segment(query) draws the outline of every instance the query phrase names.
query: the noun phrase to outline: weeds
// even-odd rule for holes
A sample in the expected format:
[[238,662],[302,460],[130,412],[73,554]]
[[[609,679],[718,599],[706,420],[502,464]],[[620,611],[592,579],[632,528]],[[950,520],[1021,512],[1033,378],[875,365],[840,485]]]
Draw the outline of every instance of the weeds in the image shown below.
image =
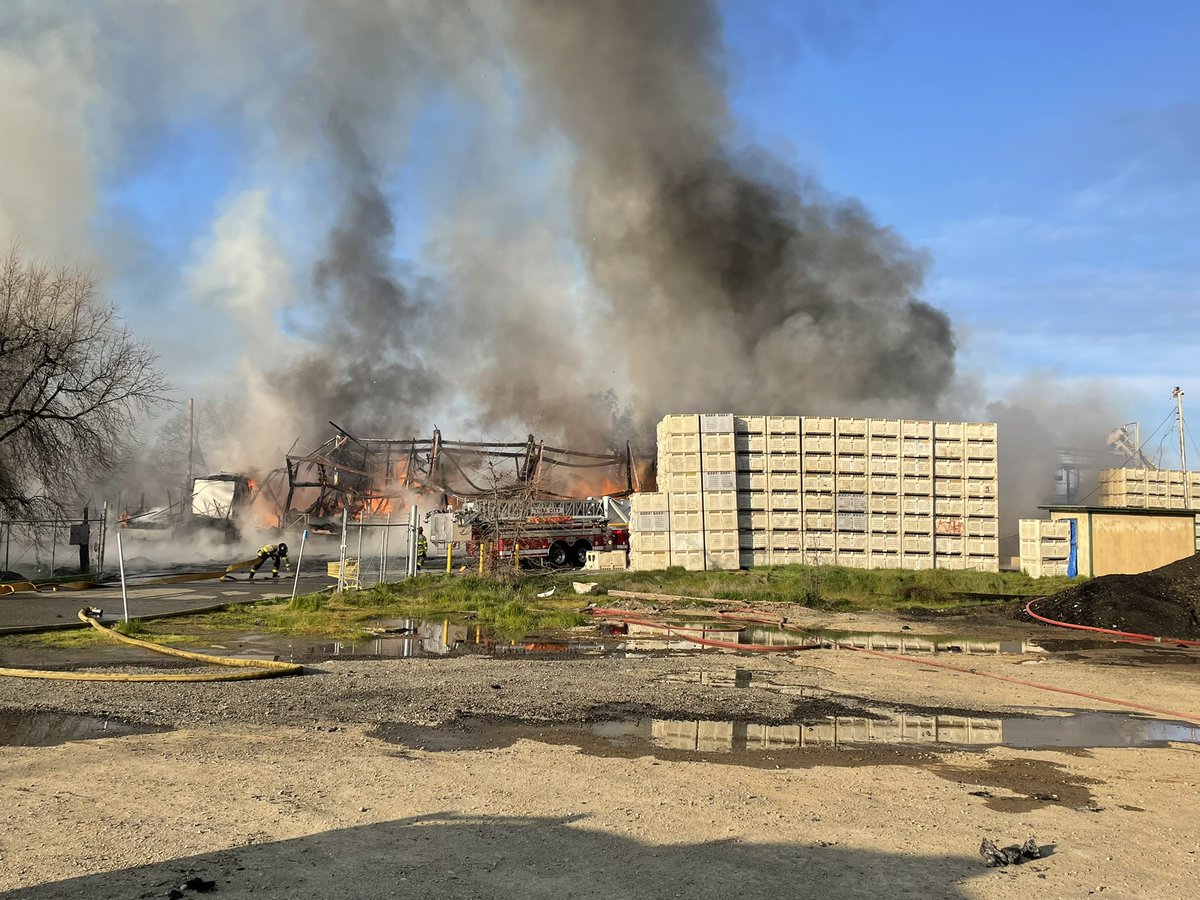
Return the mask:
[[[153,633],[137,622],[115,626],[124,634],[151,634],[154,641],[204,641],[216,633],[257,632],[354,640],[367,635],[370,624],[381,619],[400,618],[469,621],[507,638],[583,625],[590,621],[578,608],[612,591],[642,592],[736,602],[795,604],[832,611],[970,608],[990,594],[1031,596],[1052,593],[1072,583],[1066,578],[1033,579],[1023,574],[950,571],[866,570],[840,567],[776,566],[743,571],[690,572],[676,566],[659,572],[554,572],[476,576],[425,576],[342,593],[321,592],[248,604],[234,604],[224,610],[188,618],[185,635]],[[37,635],[38,643],[80,647],[101,638],[89,630]],[[573,581],[595,582],[597,590],[586,597],[574,593]]]

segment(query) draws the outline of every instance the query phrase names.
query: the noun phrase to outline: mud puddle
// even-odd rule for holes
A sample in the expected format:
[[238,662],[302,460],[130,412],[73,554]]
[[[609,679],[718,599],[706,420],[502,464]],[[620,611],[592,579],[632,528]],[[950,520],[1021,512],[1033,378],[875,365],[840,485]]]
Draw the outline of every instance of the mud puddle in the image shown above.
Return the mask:
[[[660,677],[663,682],[690,684],[729,689],[753,689],[803,699],[822,699],[832,696],[831,692],[808,682],[798,682],[782,677],[777,673],[739,667],[731,671],[724,669],[711,670],[699,669],[677,673],[670,673]],[[832,671],[818,666],[795,666],[796,674],[818,679],[824,675],[833,675]]]
[[69,742],[167,731],[167,728],[143,724],[135,724],[104,717],[59,713],[0,710],[0,746],[28,746],[45,747]]
[[[871,632],[824,629],[812,629],[805,633],[824,642],[834,642],[856,648],[917,655],[927,654],[1012,655],[1044,652],[1044,648],[1037,642],[1017,639],[993,639],[953,635],[916,635],[904,632]],[[761,643],[770,643],[777,634],[787,634],[776,629],[756,626],[747,630],[747,639],[754,637]],[[793,639],[799,635],[792,633]]]
[[[449,657],[475,654],[502,657],[557,659],[575,657],[608,657],[633,659],[654,656],[700,653],[706,649],[694,643],[658,634],[629,634],[603,629],[594,634],[538,634],[515,638],[506,637],[486,627],[446,620],[391,619],[372,622],[373,636],[356,640],[303,639],[265,634],[238,635],[211,646],[218,651],[235,651],[241,655],[270,657],[299,662],[338,658],[388,658]],[[709,628],[704,633],[737,641],[738,630]]]
[[621,719],[584,724],[527,723],[464,719],[442,728],[393,724],[382,725],[372,734],[382,739],[416,749],[438,751],[506,748],[522,738],[551,744],[573,744],[589,755],[626,757],[650,754],[662,758],[708,759],[730,764],[775,767],[811,767],[811,751],[857,751],[899,748],[939,752],[958,748],[1079,749],[1164,746],[1171,742],[1200,745],[1200,726],[1118,713],[1076,712],[1068,715],[1021,718],[902,714],[873,714],[869,715],[834,715],[809,723],[779,724],[709,720],[654,718]]

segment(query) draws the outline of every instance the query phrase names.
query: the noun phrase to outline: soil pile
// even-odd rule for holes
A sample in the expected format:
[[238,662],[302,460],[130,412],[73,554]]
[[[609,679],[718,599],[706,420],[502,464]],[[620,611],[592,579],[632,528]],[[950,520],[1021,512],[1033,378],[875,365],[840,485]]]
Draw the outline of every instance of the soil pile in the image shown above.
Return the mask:
[[1059,621],[1151,635],[1195,639],[1200,638],[1200,556],[1192,556],[1142,574],[1101,576],[1037,602],[1033,607],[1039,614]]

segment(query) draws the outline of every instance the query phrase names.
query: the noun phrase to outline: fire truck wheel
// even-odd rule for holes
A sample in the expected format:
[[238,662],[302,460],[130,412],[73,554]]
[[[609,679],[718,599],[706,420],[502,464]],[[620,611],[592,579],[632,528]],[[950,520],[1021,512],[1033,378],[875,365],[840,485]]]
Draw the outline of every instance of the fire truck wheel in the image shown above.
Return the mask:
[[560,542],[554,542],[548,550],[547,559],[548,564],[554,567],[560,567],[566,565],[570,556],[567,546]]
[[592,549],[591,544],[586,541],[579,541],[572,549],[572,555],[574,563],[581,567],[585,565],[587,560],[587,553]]

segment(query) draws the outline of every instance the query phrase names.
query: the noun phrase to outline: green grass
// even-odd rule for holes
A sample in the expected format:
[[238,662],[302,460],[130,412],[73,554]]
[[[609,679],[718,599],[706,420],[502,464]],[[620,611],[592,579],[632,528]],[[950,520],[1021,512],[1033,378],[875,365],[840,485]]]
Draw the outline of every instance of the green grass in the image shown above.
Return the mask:
[[918,571],[877,569],[873,570],[844,567],[774,566],[743,571],[689,572],[677,566],[658,572],[598,572],[546,577],[546,583],[566,583],[575,580],[597,581],[604,592],[615,590],[684,595],[729,601],[792,603],[811,607],[841,610],[893,609],[915,607],[943,609],[976,605],[981,601],[958,594],[1001,594],[1033,596],[1055,592],[1075,582],[1065,578],[1034,579],[1020,573],[993,573],[941,570]]
[[538,598],[535,594],[544,589],[539,578],[480,578],[473,576],[425,576],[416,579],[384,584],[361,591],[301,595],[290,601],[284,599],[235,605],[223,610],[190,618],[189,627],[200,633],[240,631],[264,631],[300,636],[325,636],[354,641],[366,635],[369,623],[386,618],[438,619],[467,620],[512,639],[536,632],[569,628],[586,623],[589,619],[577,611],[587,602],[568,587],[549,598]]
[[[260,632],[351,640],[364,638],[372,621],[389,618],[466,620],[510,638],[586,624],[591,619],[577,611],[589,602],[621,606],[619,597],[606,602],[604,594],[616,590],[716,599],[721,601],[786,603],[836,611],[924,609],[937,610],[971,609],[982,601],[959,594],[1003,594],[1028,596],[1052,593],[1075,582],[1065,578],[1033,579],[1023,574],[950,571],[869,570],[839,567],[776,566],[743,571],[689,572],[677,567],[658,572],[592,572],[530,573],[519,576],[426,576],[338,594],[325,592],[231,606],[221,611],[172,620],[173,631],[158,633],[153,623],[131,623],[118,629],[167,643],[202,642],[230,632]],[[39,644],[66,647],[88,646],[107,639],[88,629],[27,636]],[[571,586],[574,581],[596,582],[599,586],[592,595],[577,595]],[[536,595],[552,588],[555,593],[543,599]]]
[[[325,636],[351,640],[365,636],[368,624],[382,618],[468,620],[510,638],[585,624],[591,620],[577,610],[589,602],[605,603],[604,597],[611,589],[714,599],[724,601],[789,603],[830,610],[965,609],[980,605],[980,599],[958,594],[1036,595],[1054,592],[1072,582],[1065,578],[1036,580],[1022,574],[949,571],[868,570],[838,567],[779,566],[727,572],[689,572],[677,567],[658,572],[592,572],[530,573],[518,577],[426,576],[338,594],[321,593],[237,606],[188,620],[191,627],[201,632],[263,631],[300,636]],[[592,595],[577,595],[571,586],[574,581],[597,581],[598,588]],[[552,587],[555,593],[545,599],[536,596]]]
[[47,647],[67,649],[92,647],[112,641],[89,627],[72,629],[10,635],[0,639],[0,646],[23,648],[38,647]]

